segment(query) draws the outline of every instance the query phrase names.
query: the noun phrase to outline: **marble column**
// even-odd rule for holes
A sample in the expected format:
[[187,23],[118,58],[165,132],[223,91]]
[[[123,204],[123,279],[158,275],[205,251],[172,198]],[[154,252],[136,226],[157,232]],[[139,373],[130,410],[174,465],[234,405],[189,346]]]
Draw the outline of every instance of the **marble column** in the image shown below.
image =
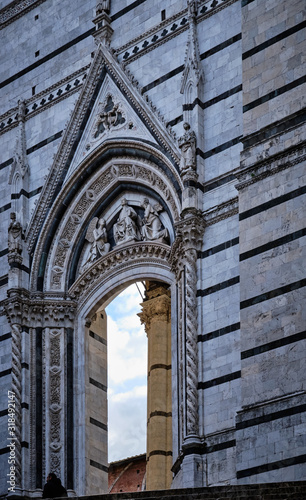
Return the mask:
[[144,324],[148,338],[148,386],[147,409],[147,457],[146,490],[157,490],[170,488],[172,480],[172,427],[171,372],[171,305],[170,292],[167,286],[152,282],[146,284],[146,298],[142,305],[142,311],[139,315]]

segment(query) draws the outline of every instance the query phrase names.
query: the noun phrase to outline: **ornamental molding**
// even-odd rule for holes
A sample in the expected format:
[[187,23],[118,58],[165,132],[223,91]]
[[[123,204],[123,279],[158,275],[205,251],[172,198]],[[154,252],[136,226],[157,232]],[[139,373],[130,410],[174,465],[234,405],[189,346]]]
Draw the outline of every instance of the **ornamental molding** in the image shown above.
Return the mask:
[[43,188],[40,197],[32,216],[31,222],[28,228],[27,234],[28,246],[32,249],[37,238],[42,225],[47,213],[51,206],[56,189],[60,187],[66,174],[66,166],[74,143],[79,133],[81,125],[101,75],[101,68],[105,68],[127,99],[132,105],[137,114],[152,132],[160,146],[164,149],[167,155],[171,157],[174,164],[179,164],[179,151],[172,132],[172,134],[154,108],[152,104],[146,102],[138,89],[135,81],[125,73],[108,49],[100,44],[97,49],[96,53],[87,77],[71,116],[63,132],[63,136],[50,171]]
[[35,8],[47,0],[15,0],[2,9],[0,11],[0,29],[2,29],[14,21]]
[[[87,75],[87,71],[90,65],[84,67],[61,80],[37,94],[24,101],[25,107],[25,113],[24,120],[26,121],[34,117],[38,114],[55,105],[80,90]],[[18,126],[18,120],[19,116],[18,109],[18,105],[0,116],[0,135]]]
[[239,183],[235,185],[236,189],[240,191],[253,184],[266,178],[306,161],[306,140],[297,146],[291,147],[286,150],[269,157],[239,171],[236,174]]
[[88,300],[88,298],[98,286],[107,281],[111,275],[116,274],[130,268],[134,265],[138,267],[146,267],[152,264],[157,265],[169,269],[169,264],[170,248],[167,244],[144,242],[137,242],[122,247],[116,248],[93,263],[90,268],[83,273],[69,289],[69,295],[73,300],[78,301],[79,305],[84,301]]
[[239,201],[237,196],[229,200],[203,212],[203,216],[206,226],[209,226],[219,222],[224,219],[229,218],[239,213]]
[[[120,63],[125,67],[130,63],[169,41],[187,30],[189,26],[189,22],[187,18],[188,9],[186,8],[157,25],[139,36],[134,38],[114,51]],[[199,23],[238,1],[239,0],[209,0],[205,2],[199,2],[198,11],[196,22]],[[131,53],[127,53],[129,49]]]
[[31,327],[37,327],[42,326],[47,327],[56,327],[63,324],[72,324],[75,318],[76,303],[68,299],[63,297],[62,300],[43,299],[32,298],[28,295],[19,295],[11,296],[3,302],[4,311],[11,325],[19,325]]
[[188,8],[185,9],[158,24],[150,29],[144,33],[132,39],[128,42],[115,50],[115,54],[118,56],[122,53],[138,43],[145,41],[149,37],[155,34],[166,27],[180,19],[182,17],[187,15]]

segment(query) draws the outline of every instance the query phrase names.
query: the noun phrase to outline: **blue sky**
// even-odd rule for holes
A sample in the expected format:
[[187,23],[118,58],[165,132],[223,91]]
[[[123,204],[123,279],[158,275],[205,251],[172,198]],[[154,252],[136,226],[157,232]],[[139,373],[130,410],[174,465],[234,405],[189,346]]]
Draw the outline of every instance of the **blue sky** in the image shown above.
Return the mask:
[[[146,430],[147,372],[147,338],[137,313],[141,311],[140,304],[142,300],[136,285],[132,285],[123,291],[106,309],[108,320],[108,442],[109,462],[146,452]],[[139,285],[143,295],[143,286]]]

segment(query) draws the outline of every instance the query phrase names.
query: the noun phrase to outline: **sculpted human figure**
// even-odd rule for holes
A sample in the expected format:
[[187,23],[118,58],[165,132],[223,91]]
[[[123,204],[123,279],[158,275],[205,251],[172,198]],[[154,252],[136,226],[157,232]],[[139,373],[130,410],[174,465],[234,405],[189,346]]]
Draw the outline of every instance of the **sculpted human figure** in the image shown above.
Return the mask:
[[16,253],[21,254],[22,252],[22,227],[20,223],[16,219],[16,213],[12,212],[10,216],[11,220],[8,230],[8,249],[9,253]]
[[94,217],[90,223],[87,230],[85,238],[91,243],[91,246],[88,258],[83,267],[83,271],[93,262],[99,257],[104,255],[109,252],[110,245],[107,241],[107,237],[106,224],[104,218],[100,218]]
[[96,9],[97,15],[102,13],[103,12],[109,13],[110,9],[110,0],[101,0],[97,2],[97,6]]
[[124,197],[121,201],[122,208],[117,221],[114,225],[113,229],[114,239],[117,245],[125,242],[132,241],[137,241],[141,239],[141,236],[137,224],[138,220],[138,216],[134,209],[127,204],[127,201]]
[[190,126],[186,121],[184,124],[185,133],[178,141],[181,152],[180,168],[181,172],[183,172],[189,169],[196,170],[196,136],[194,131],[190,130]]
[[141,229],[142,236],[144,240],[168,239],[168,233],[167,229],[162,229],[162,225],[159,217],[158,212],[162,210],[162,206],[157,203],[154,207],[150,204],[148,199],[144,197],[143,201],[142,206],[145,209],[143,221],[143,225]]

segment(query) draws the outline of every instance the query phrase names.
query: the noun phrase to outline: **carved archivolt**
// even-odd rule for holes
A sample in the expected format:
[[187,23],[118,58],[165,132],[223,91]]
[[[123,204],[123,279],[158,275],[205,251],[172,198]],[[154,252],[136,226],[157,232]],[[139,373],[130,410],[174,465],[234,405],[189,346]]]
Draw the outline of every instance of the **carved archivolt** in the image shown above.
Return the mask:
[[153,262],[169,269],[170,246],[161,243],[145,242],[138,242],[122,247],[116,248],[92,264],[92,266],[78,278],[69,291],[69,295],[74,299],[79,301],[88,296],[89,291],[95,288],[98,283],[106,281],[112,273],[122,270],[131,266],[134,262],[138,265],[151,265]]
[[[85,190],[79,196],[71,211],[67,216],[66,221],[61,226],[57,236],[54,240],[52,249],[50,253],[49,269],[51,263],[51,270],[50,281],[47,286],[54,290],[59,290],[63,288],[63,283],[65,271],[68,266],[68,260],[71,253],[71,249],[79,231],[82,223],[88,218],[99,202],[109,191],[114,186],[119,182],[127,180],[131,180],[137,185],[140,183],[153,189],[167,202],[174,220],[178,220],[179,215],[179,211],[174,194],[163,179],[161,173],[154,167],[154,172],[150,163],[142,162],[139,164],[133,161],[127,159],[124,163],[116,163],[115,160],[93,179],[86,186]],[[154,226],[156,230],[153,237],[153,231],[150,239],[155,239],[157,234],[157,221]],[[165,237],[166,233],[157,237]],[[164,230],[161,226],[159,231]],[[139,241],[143,238],[139,236]]]

